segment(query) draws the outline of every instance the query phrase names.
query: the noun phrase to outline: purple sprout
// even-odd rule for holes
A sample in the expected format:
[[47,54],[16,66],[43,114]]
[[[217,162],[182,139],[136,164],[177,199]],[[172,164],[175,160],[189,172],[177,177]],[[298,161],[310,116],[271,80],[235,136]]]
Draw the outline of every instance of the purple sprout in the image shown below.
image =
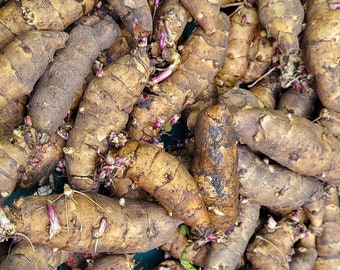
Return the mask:
[[61,227],[58,222],[58,217],[57,212],[55,208],[50,200],[47,200],[46,206],[48,217],[50,222],[50,226],[49,230],[50,240],[56,235],[58,234],[61,229]]

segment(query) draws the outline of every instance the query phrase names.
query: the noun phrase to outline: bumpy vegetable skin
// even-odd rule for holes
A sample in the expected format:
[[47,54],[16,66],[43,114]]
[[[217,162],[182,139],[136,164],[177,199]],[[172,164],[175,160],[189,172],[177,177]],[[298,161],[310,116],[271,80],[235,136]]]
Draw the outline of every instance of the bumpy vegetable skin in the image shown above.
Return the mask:
[[59,49],[63,48],[68,37],[68,34],[64,32],[42,31],[31,31],[18,37],[3,49],[0,55],[0,71],[2,75],[0,78],[0,108],[4,108],[12,100],[28,94],[33,90],[34,85],[43,73],[49,63],[53,58],[54,52]]
[[[46,244],[63,250],[77,252],[90,252],[92,253],[109,252],[113,254],[120,254],[141,252],[145,252],[164,244],[169,237],[174,233],[181,221],[169,217],[167,212],[160,206],[150,202],[125,199],[125,205],[121,205],[118,200],[97,194],[87,194],[96,204],[82,194],[74,193],[72,198],[61,198],[55,201],[60,195],[37,196],[29,196],[22,199],[15,209],[9,209],[5,210],[13,226],[15,226],[15,233],[21,233],[26,235],[30,239],[33,244]],[[49,199],[52,203],[49,208],[47,212],[45,206]],[[3,236],[14,234],[13,231],[7,231]],[[52,210],[57,212],[53,215],[48,215]],[[102,225],[104,218],[106,221],[103,227]],[[1,215],[2,221],[6,220]],[[67,205],[67,215],[66,212],[66,203]],[[59,223],[59,229],[56,227]]]
[[281,166],[274,164],[267,164],[253,153],[250,149],[242,145],[238,145],[238,173],[240,184],[240,193],[244,196],[250,198],[264,206],[283,207],[298,207],[316,201],[321,198],[324,192],[323,184],[317,179],[313,177],[300,175],[289,170]]
[[207,235],[212,232],[212,228],[209,217],[208,212],[199,192],[198,186],[196,182],[189,172],[177,158],[165,152],[165,150],[155,145],[149,143],[133,141],[129,143],[118,152],[115,156],[116,159],[123,159],[127,160],[129,165],[122,167],[124,171],[124,177],[129,177],[139,186],[156,198],[169,213],[174,217],[180,219],[197,231],[203,235]]
[[298,36],[302,29],[302,25],[304,17],[304,12],[302,4],[299,0],[291,0],[287,1],[279,0],[260,0],[256,2],[258,5],[259,19],[261,24],[266,27],[268,34],[275,39],[278,43],[279,47],[284,55],[288,55],[297,53],[300,49]]
[[80,24],[72,29],[65,48],[58,55],[54,60],[52,64],[44,73],[35,87],[34,92],[29,101],[29,109],[28,113],[32,118],[33,124],[36,129],[49,135],[55,133],[70,109],[72,100],[85,81],[86,76],[90,73],[94,61],[100,51],[106,49],[111,46],[117,36],[121,34],[118,24],[114,22],[111,18],[107,17],[93,26],[94,27]]
[[118,134],[125,126],[134,104],[138,99],[144,87],[151,72],[149,59],[144,49],[140,49],[131,54],[124,56],[104,70],[104,76],[100,78],[96,78],[90,82],[84,94],[73,129],[70,132],[66,147],[64,151],[68,177],[71,185],[79,190],[89,190],[94,188],[94,176],[95,164],[97,156],[97,148],[103,153],[108,149],[108,142],[107,137],[112,133]]
[[339,184],[340,164],[340,141],[333,135],[328,133],[319,125],[315,124],[303,117],[287,114],[280,111],[267,109],[243,109],[236,113],[234,117],[235,130],[240,142],[248,145],[253,149],[255,149],[263,153],[280,164],[298,173],[316,177],[320,180]]
[[[318,0],[309,1],[306,19],[306,27],[304,31],[303,42],[304,49],[303,51],[305,64],[308,71],[314,75],[316,79],[316,90],[320,100],[325,108],[340,112],[340,83],[337,76],[340,72],[340,65],[339,61],[340,55],[340,43],[338,42],[340,29],[340,9],[335,7],[336,3],[336,1]],[[335,6],[331,8],[332,3]]]
[[218,29],[214,34],[207,35],[202,28],[198,28],[193,34],[191,34],[184,44],[181,53],[181,58],[182,62],[179,69],[166,79],[151,89],[156,94],[150,94],[142,101],[136,104],[131,114],[131,119],[127,128],[129,135],[136,140],[143,138],[153,138],[157,136],[160,130],[166,122],[173,120],[174,122],[184,108],[195,100],[207,87],[217,73],[222,64],[222,60],[225,56],[229,33],[229,18],[224,14],[220,14],[219,19]]
[[246,249],[248,243],[251,237],[255,231],[260,212],[260,205],[253,201],[249,200],[248,202],[241,202],[240,206],[240,210],[238,220],[238,225],[234,227],[234,231],[226,237],[228,238],[220,243],[211,243],[205,264],[204,269],[209,270],[217,270],[219,269],[232,270],[236,269],[237,264],[239,263]]
[[77,20],[83,15],[89,13],[92,8],[93,8],[96,1],[92,0],[77,1],[73,0],[57,0],[52,2],[48,2],[40,0],[30,1],[17,1],[13,0],[8,2],[0,8],[0,48],[4,48],[9,42],[13,40],[16,36],[35,29],[40,30],[49,30],[60,31],[65,29],[69,25]]
[[232,121],[232,117],[225,104],[217,104],[204,109],[199,115],[194,134],[195,138],[195,150],[192,161],[192,173],[200,188],[200,192],[204,202],[208,209],[212,224],[217,231],[226,232],[233,229],[235,223],[237,218],[239,195],[239,185],[237,171],[238,163],[236,137],[231,127]]

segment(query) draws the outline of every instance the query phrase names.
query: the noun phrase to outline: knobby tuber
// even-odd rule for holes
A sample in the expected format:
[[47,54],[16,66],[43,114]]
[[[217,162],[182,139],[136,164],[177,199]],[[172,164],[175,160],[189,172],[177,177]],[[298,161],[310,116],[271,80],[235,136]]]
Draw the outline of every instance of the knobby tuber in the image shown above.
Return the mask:
[[264,206],[287,207],[298,207],[316,201],[321,198],[324,192],[323,185],[318,179],[310,176],[304,176],[291,171],[279,165],[273,164],[268,164],[255,155],[252,151],[245,146],[239,144],[238,149],[238,175],[240,183],[240,193],[244,196],[251,198],[255,201]]
[[2,51],[0,55],[0,71],[2,75],[0,78],[0,109],[2,109],[12,100],[28,94],[33,90],[34,85],[43,73],[49,63],[53,58],[54,52],[59,49],[63,48],[68,37],[68,34],[64,32],[42,31],[31,31],[18,37],[6,46]]
[[333,134],[327,133],[323,127],[310,121],[303,117],[290,114],[286,114],[280,111],[267,109],[255,109],[242,109],[234,115],[235,130],[240,142],[249,145],[252,149],[256,149],[282,165],[298,173],[316,177],[320,180],[339,184],[340,164],[340,141]]
[[64,140],[55,133],[49,142],[44,144],[40,144],[38,132],[34,129],[26,125],[22,125],[15,129],[6,136],[2,137],[0,141],[1,150],[0,151],[0,183],[1,181],[0,193],[2,198],[6,198],[11,194],[18,183],[18,181],[23,183],[25,185],[31,186],[32,184],[44,179],[53,171],[62,154],[62,149],[64,145]]
[[140,48],[131,54],[124,56],[104,70],[104,76],[91,81],[86,89],[82,100],[79,106],[79,110],[72,130],[70,131],[66,147],[64,151],[68,177],[70,184],[78,190],[87,190],[96,189],[94,179],[95,164],[98,153],[98,150],[103,153],[107,150],[110,139],[110,135],[118,134],[125,126],[134,104],[138,99],[151,72],[150,62],[144,48]]
[[197,183],[182,163],[176,157],[166,153],[164,149],[150,143],[133,141],[122,148],[115,154],[113,164],[123,170],[124,177],[129,177],[139,186],[156,198],[169,213],[173,217],[178,218],[204,236],[208,236],[212,232],[212,228],[206,207],[201,197]]
[[[89,252],[94,253],[107,252],[118,254],[145,252],[164,244],[169,237],[174,233],[181,221],[170,217],[163,207],[147,201],[125,200],[125,205],[121,205],[117,199],[107,197],[97,194],[85,194],[74,193],[71,198],[62,198],[58,195],[38,196],[29,196],[21,199],[14,209],[1,208],[1,230],[2,240],[8,237],[15,237],[18,233],[26,235],[33,244],[46,244],[62,250],[77,252]],[[46,213],[45,205],[49,206]]]
[[222,0],[216,0],[212,1],[208,0],[181,0],[181,2],[186,9],[188,10],[195,20],[205,31],[208,34],[214,33],[218,28],[217,24],[218,16]]
[[192,167],[191,171],[199,186],[201,195],[205,204],[208,209],[212,225],[220,232],[225,233],[232,230],[237,218],[239,194],[239,185],[237,171],[238,161],[237,152],[236,137],[231,127],[232,121],[232,117],[225,104],[217,104],[204,109],[199,115],[194,134],[195,138],[195,148],[192,161]]
[[300,49],[298,36],[302,29],[302,25],[304,17],[304,12],[302,4],[299,0],[291,0],[287,1],[279,0],[257,0],[259,16],[260,23],[267,29],[269,36],[274,38],[278,43],[279,47],[284,55],[296,54]]
[[318,119],[319,123],[336,136],[339,137],[340,137],[340,113],[333,110],[329,110],[329,109],[324,108],[320,110],[319,117]]
[[100,21],[93,26],[83,25],[79,24],[73,28],[65,47],[54,60],[52,64],[44,73],[35,87],[28,106],[29,108],[28,115],[32,116],[33,125],[36,129],[49,135],[55,133],[70,109],[72,99],[85,81],[86,77],[91,70],[93,63],[100,51],[106,49],[111,46],[117,36],[121,34],[118,24],[114,22],[111,18],[107,17]]
[[[315,76],[316,82],[316,91],[320,100],[324,107],[340,112],[340,83],[336,74],[340,74],[340,65],[339,61],[340,55],[340,45],[339,41],[340,23],[340,10],[338,6],[336,9],[336,1],[320,0],[309,1],[306,17],[306,27],[303,36],[303,45],[305,49],[303,50],[304,60],[307,70]],[[331,6],[334,1],[334,7]]]
[[37,29],[38,30],[49,30],[60,31],[65,29],[69,25],[77,20],[83,15],[89,13],[94,6],[96,1],[92,0],[77,1],[73,0],[54,0],[53,3],[41,0],[29,1],[25,0],[20,2],[13,0],[8,2],[0,8],[0,49],[4,48],[8,43],[14,39],[16,35],[20,35],[26,32]]
[[60,265],[64,263],[70,255],[70,252],[61,250],[53,250],[53,246],[44,245],[40,244],[34,245],[34,250],[27,239],[21,239],[20,242],[14,244],[14,247],[11,248],[9,255],[1,259],[0,266],[1,270],[43,270],[56,269]]
[[328,196],[325,214],[323,221],[323,228],[321,236],[317,236],[316,245],[317,250],[318,254],[318,258],[315,264],[315,270],[325,270],[327,269],[336,270],[340,263],[339,255],[340,253],[340,213],[338,195],[338,190],[336,186],[332,185],[327,187]]
[[104,254],[102,255],[94,258],[94,262],[91,269],[96,270],[112,270],[116,269],[123,270],[131,270],[135,269],[135,263],[133,259],[133,255],[129,254],[123,255],[108,254]]
[[234,230],[231,234],[227,236],[225,240],[219,243],[211,243],[207,256],[204,269],[209,270],[217,270],[219,269],[232,270],[236,269],[237,264],[239,263],[245,251],[249,241],[251,237],[255,231],[257,224],[260,212],[260,205],[250,200],[241,202],[237,225],[235,226]]
[[[251,264],[251,269],[266,269],[270,270],[279,269],[289,269],[289,263],[291,260],[293,244],[302,238],[307,237],[306,228],[303,222],[303,209],[298,209],[285,216],[280,220],[277,223],[272,221],[255,235],[255,240],[248,245],[246,254],[247,258]],[[268,219],[272,219],[271,215]]]
[[131,114],[131,119],[127,128],[129,135],[133,138],[138,140],[142,138],[153,138],[157,136],[160,130],[166,122],[174,124],[185,107],[193,102],[207,87],[217,73],[222,64],[221,59],[224,59],[228,42],[229,31],[229,19],[227,15],[221,13],[218,17],[219,18],[217,31],[213,34],[207,35],[202,28],[198,28],[193,34],[191,34],[183,45],[181,52],[181,58],[182,62],[179,69],[177,70],[165,80],[156,85],[152,89],[155,94],[146,95],[144,99],[136,104]]
[[243,6],[242,8],[233,14],[230,18],[230,34],[228,46],[226,56],[224,62],[215,79],[218,85],[223,86],[230,88],[234,86],[236,82],[240,80],[242,76],[246,73],[248,66],[248,57],[250,49],[250,45],[254,37],[254,33],[258,25],[258,14],[256,9],[252,7],[247,7]]

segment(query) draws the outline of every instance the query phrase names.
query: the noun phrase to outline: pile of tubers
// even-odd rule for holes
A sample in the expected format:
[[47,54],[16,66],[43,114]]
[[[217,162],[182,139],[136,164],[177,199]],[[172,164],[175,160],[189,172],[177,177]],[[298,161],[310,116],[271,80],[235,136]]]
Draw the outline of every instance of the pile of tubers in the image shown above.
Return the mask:
[[[340,270],[340,216],[338,200],[340,182],[340,2],[328,0],[260,0],[256,1],[210,0],[135,0],[31,1],[1,0],[0,5],[0,246],[1,253],[0,269],[14,270],[29,269],[56,269],[62,265],[71,269],[134,269],[140,263],[134,260],[134,255],[156,249],[163,251],[165,261],[151,269],[191,269],[336,270]],[[27,197],[14,196],[24,190],[33,190]],[[178,127],[183,135],[177,138]]]

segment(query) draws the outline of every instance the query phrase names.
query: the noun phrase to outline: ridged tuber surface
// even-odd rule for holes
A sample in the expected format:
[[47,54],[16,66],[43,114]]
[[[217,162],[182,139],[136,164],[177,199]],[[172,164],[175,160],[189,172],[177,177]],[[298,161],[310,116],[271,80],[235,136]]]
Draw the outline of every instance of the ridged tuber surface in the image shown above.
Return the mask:
[[306,26],[303,37],[303,45],[305,49],[303,51],[305,64],[308,71],[315,76],[316,82],[316,91],[323,106],[330,109],[340,112],[340,82],[337,75],[340,73],[340,41],[340,8],[331,9],[330,5],[333,1],[321,0],[309,1],[306,19]]
[[83,0],[79,1],[71,0],[54,0],[50,2],[41,0],[28,1],[30,0],[17,1],[13,0],[8,2],[0,8],[0,48],[5,47],[9,42],[13,40],[16,35],[20,35],[24,33],[35,29],[40,30],[49,30],[60,31],[65,29],[69,25],[78,19],[83,15],[91,11],[96,1],[92,0]]
[[327,192],[329,196],[327,202],[325,214],[323,221],[323,228],[322,235],[317,237],[316,246],[318,254],[318,258],[315,265],[315,270],[336,270],[340,265],[340,261],[339,257],[340,253],[340,213],[338,195],[338,191],[336,186],[332,185],[327,187]]
[[104,76],[100,78],[96,78],[90,82],[84,94],[73,129],[70,132],[66,148],[64,149],[68,178],[72,186],[79,190],[91,190],[94,186],[94,173],[98,147],[101,152],[106,152],[108,145],[107,137],[113,132],[117,134],[125,127],[134,104],[138,99],[144,87],[151,72],[149,59],[144,49],[140,49],[131,54],[124,56],[108,67],[104,71]]
[[289,170],[279,165],[271,164],[266,163],[258,157],[245,146],[239,144],[238,149],[238,173],[240,184],[240,191],[241,195],[250,198],[264,206],[285,207],[298,207],[307,203],[311,203],[321,198],[324,192],[323,185],[319,180],[313,177],[300,175]]
[[311,176],[314,176],[323,181],[339,184],[340,166],[340,141],[333,135],[326,132],[323,127],[308,120],[302,117],[284,113],[280,111],[267,109],[242,109],[234,115],[235,131],[241,143],[249,145],[252,149],[256,149],[282,165],[298,173]]
[[181,0],[181,2],[186,9],[188,10],[195,20],[207,33],[208,34],[214,33],[218,28],[217,24],[218,16],[221,5],[222,0]]
[[116,269],[123,270],[133,270],[135,265],[132,254],[119,255],[111,254],[106,254],[94,259],[94,262],[91,269],[94,270],[112,270]]
[[149,138],[153,138],[157,136],[160,130],[159,126],[161,126],[172,119],[176,116],[180,115],[182,110],[188,105],[192,103],[207,87],[217,73],[222,64],[222,60],[225,56],[229,33],[229,19],[226,15],[221,13],[218,17],[219,18],[218,29],[214,34],[207,35],[202,28],[198,28],[193,34],[191,34],[184,44],[181,53],[181,58],[182,62],[178,70],[162,82],[155,86],[152,90],[156,94],[150,94],[147,99],[136,104],[131,114],[131,119],[128,125],[128,132],[131,137],[138,140],[144,137]]
[[33,125],[36,129],[49,135],[53,134],[63,122],[71,106],[72,99],[85,81],[86,76],[90,73],[94,61],[101,51],[111,46],[117,36],[121,34],[118,24],[113,21],[110,17],[106,17],[93,26],[82,25],[80,24],[74,27],[71,32],[65,48],[58,55],[54,60],[52,64],[44,73],[35,87],[28,106],[29,108],[28,115],[32,116]]
[[227,270],[234,270],[241,259],[246,249],[248,243],[256,228],[260,212],[260,205],[250,200],[248,202],[244,202],[240,204],[240,210],[238,218],[238,224],[230,235],[228,235],[226,240],[220,243],[211,243],[210,249],[206,260],[204,270],[218,270],[222,269]]
[[39,141],[39,136],[36,130],[33,129],[26,126],[20,126],[12,131],[12,132],[0,140],[0,193],[2,198],[8,197],[13,191],[19,181],[25,184],[30,185],[37,182],[43,178],[48,176],[54,169],[55,166],[62,155],[62,149],[64,145],[64,140],[56,134],[53,135],[51,140],[48,143],[41,145]]
[[320,119],[318,120],[320,124],[326,128],[328,130],[335,135],[335,136],[340,137],[340,112],[336,112],[336,111],[323,108],[322,110],[321,108],[319,115]]
[[240,80],[242,76],[246,73],[248,66],[248,57],[250,49],[250,45],[254,37],[254,33],[259,23],[258,18],[258,13],[256,9],[252,7],[245,7],[245,6],[230,16],[230,34],[228,46],[226,56],[224,62],[215,79],[218,85],[223,86],[230,88],[234,86],[236,82]]
[[237,172],[238,163],[236,137],[231,127],[232,121],[232,117],[225,104],[220,103],[209,107],[205,109],[199,114],[194,133],[195,139],[195,148],[192,161],[191,171],[200,188],[200,193],[209,212],[210,219],[213,226],[220,232],[224,232],[232,231],[237,218],[238,211],[239,191],[239,184]]
[[30,31],[30,32],[23,34],[15,39],[2,50],[0,56],[0,73],[2,74],[0,78],[0,109],[6,107],[10,101],[28,94],[33,90],[34,85],[43,73],[49,63],[53,58],[54,52],[59,49],[63,48],[68,37],[68,34],[64,32],[42,31]]
[[274,38],[278,43],[279,47],[284,55],[296,54],[300,49],[298,36],[302,29],[302,25],[304,17],[304,12],[302,4],[299,0],[291,0],[287,1],[283,0],[257,0],[259,16],[260,23],[267,29],[269,36]]
[[270,231],[266,226],[255,235],[255,239],[248,246],[246,256],[251,265],[251,269],[265,269],[272,270],[277,269],[284,270],[289,270],[289,263],[292,253],[292,247],[298,240],[306,236],[305,234],[306,228],[302,222],[304,214],[298,213],[303,211],[299,209],[296,218],[293,213],[285,215],[282,219],[278,221],[275,228],[271,228]]
[[140,187],[151,194],[168,211],[170,215],[181,220],[198,232],[206,236],[212,232],[212,228],[206,207],[201,197],[197,183],[182,163],[176,157],[165,152],[165,150],[155,145],[143,142],[134,141],[129,143],[118,152],[115,156],[116,159],[123,159],[127,160],[131,159],[130,165],[123,167],[124,173],[124,177],[129,177]]
[[[117,199],[106,197],[102,195],[88,193],[86,198],[84,194],[74,193],[72,198],[61,198],[56,201],[53,201],[61,195],[33,196],[29,196],[21,199],[21,205],[17,204],[17,208],[6,210],[10,220],[14,224],[16,233],[21,233],[26,235],[30,239],[33,244],[46,244],[62,250],[77,252],[89,252],[93,253],[108,252],[114,254],[120,254],[141,252],[145,252],[164,244],[167,240],[175,231],[180,223],[180,221],[170,217],[163,207],[151,202],[125,199],[125,205],[121,205]],[[52,207],[56,210],[57,216],[52,218],[52,222],[48,215],[45,206],[48,200],[52,201]],[[52,225],[54,230],[56,222],[63,228],[51,234],[49,233]],[[99,234],[98,230],[104,217],[106,224]],[[91,200],[96,201],[95,205]]]
[[40,244],[34,245],[34,251],[27,240],[28,239],[22,239],[17,243],[10,249],[10,254],[2,259],[0,263],[0,268],[3,270],[42,270],[57,269],[57,267],[64,263],[70,255],[70,252],[61,250],[53,250],[53,247],[46,245],[42,245]]
[[147,0],[109,0],[110,5],[111,5],[115,12],[120,18],[131,34],[135,39],[140,41],[144,38],[148,38],[152,34],[153,28],[153,22],[151,12]]

